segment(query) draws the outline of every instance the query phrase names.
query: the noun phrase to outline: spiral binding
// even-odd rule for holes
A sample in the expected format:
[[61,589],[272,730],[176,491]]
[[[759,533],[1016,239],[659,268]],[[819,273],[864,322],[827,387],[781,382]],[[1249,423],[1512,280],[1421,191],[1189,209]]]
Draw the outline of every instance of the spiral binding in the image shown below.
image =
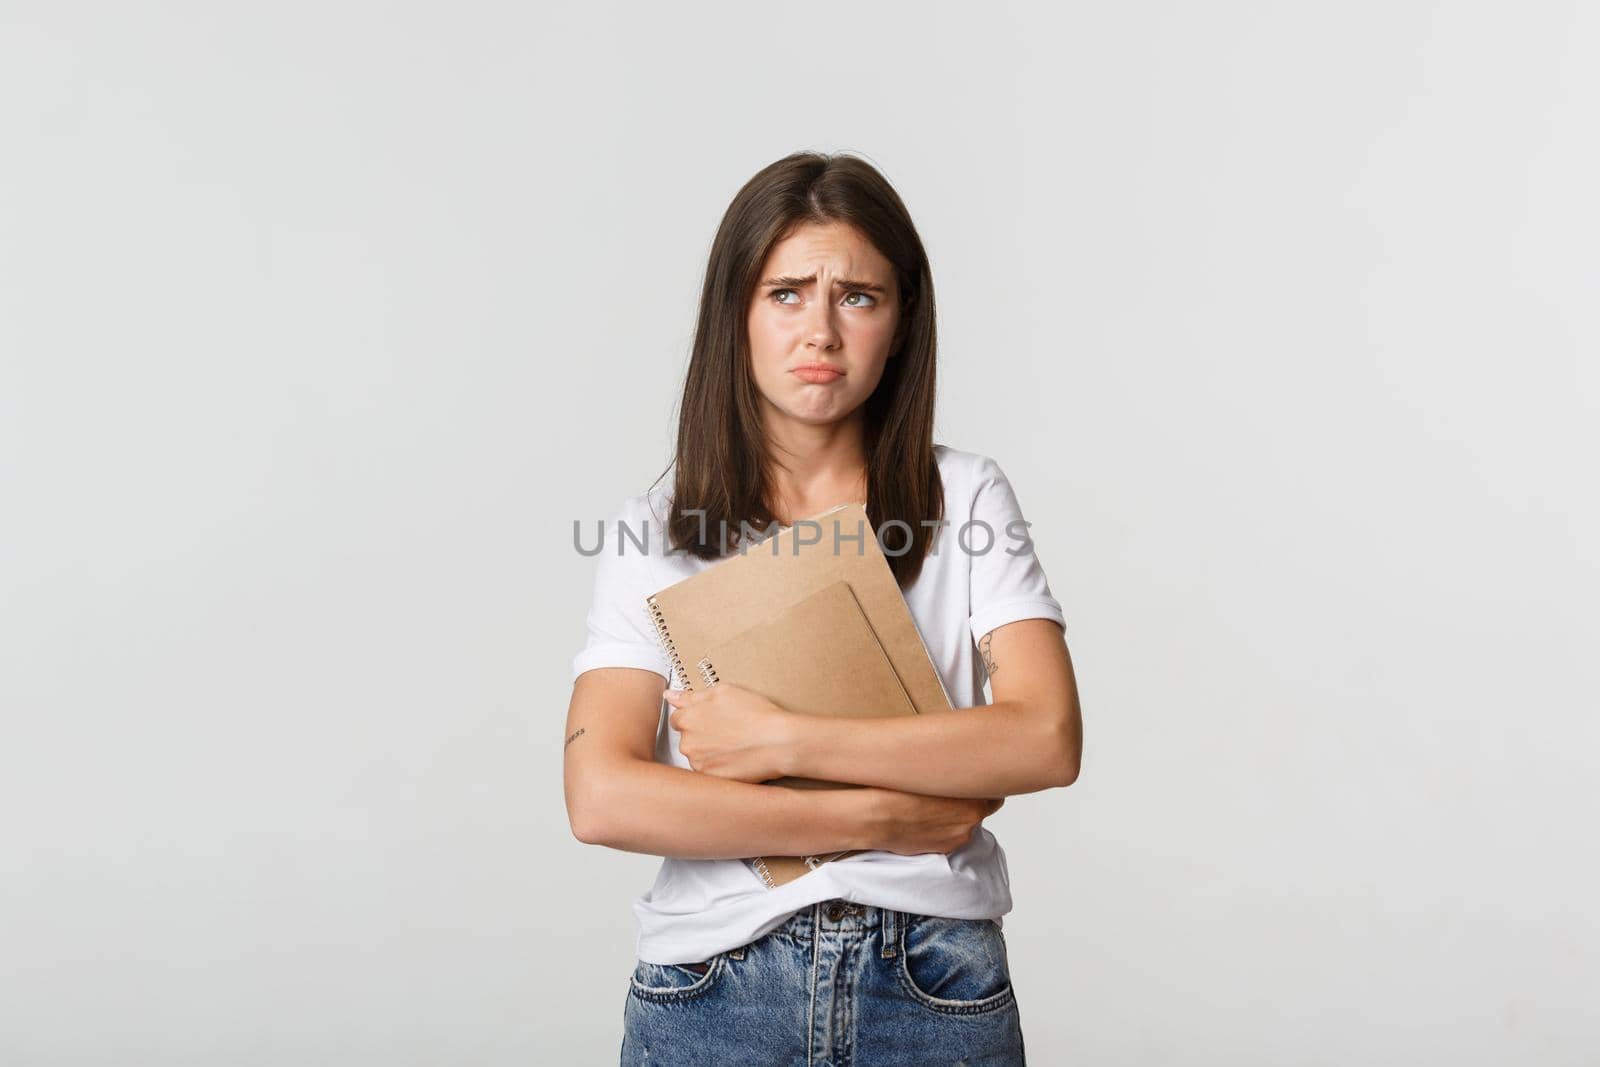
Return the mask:
[[764,859],[760,858],[752,858],[748,862],[764,883],[768,889],[776,888],[776,884]]
[[[768,889],[772,889],[777,887],[769,867],[764,858],[758,857],[746,860]],[[695,664],[707,687],[715,687],[720,681],[718,673],[708,657],[703,657]],[[849,849],[828,854],[803,857],[803,861],[809,870],[813,871],[819,868],[822,864],[849,854]],[[676,650],[668,648],[676,669],[681,669]],[[664,634],[665,629],[664,625],[658,625],[658,631]]]
[[843,850],[828,854],[805,857],[804,861],[810,869],[815,870],[825,863],[853,854],[852,850]]
[[675,677],[683,689],[690,689],[688,677],[675,645],[668,631],[665,619],[654,596],[646,598],[647,609],[658,637],[659,642],[669,658]]

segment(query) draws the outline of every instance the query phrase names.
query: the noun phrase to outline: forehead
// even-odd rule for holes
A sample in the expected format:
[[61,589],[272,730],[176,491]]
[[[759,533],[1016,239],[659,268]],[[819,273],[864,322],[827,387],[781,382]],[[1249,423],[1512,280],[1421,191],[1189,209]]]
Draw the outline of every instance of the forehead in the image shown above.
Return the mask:
[[853,278],[874,280],[886,284],[892,280],[892,265],[860,231],[845,223],[837,222],[823,223],[807,222],[801,224],[774,245],[763,265],[763,276],[775,273],[805,275],[816,269],[833,271]]

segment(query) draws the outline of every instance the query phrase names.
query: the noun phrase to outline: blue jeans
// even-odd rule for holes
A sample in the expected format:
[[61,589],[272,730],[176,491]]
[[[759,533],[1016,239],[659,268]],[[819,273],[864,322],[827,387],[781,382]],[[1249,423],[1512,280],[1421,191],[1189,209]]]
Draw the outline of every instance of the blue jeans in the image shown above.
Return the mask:
[[696,964],[662,965],[636,961],[625,1006],[621,1065],[720,1067],[932,1067],[936,1065],[1021,1065],[1025,1063],[1017,1001],[1011,985],[1004,937],[995,921],[954,919],[911,914],[834,900],[808,906],[759,939]]

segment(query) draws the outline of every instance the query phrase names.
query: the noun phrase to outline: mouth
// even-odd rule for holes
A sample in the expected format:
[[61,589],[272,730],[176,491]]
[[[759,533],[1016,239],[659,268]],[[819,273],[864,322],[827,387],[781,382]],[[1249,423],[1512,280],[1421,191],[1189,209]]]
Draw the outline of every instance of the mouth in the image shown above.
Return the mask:
[[822,384],[834,381],[845,376],[843,369],[835,365],[816,362],[809,362],[791,368],[791,372],[806,382],[814,384]]

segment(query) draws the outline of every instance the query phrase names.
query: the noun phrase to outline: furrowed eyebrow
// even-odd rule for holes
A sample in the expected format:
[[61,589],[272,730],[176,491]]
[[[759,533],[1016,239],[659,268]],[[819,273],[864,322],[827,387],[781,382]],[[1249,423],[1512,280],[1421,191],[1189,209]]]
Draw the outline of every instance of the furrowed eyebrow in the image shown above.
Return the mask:
[[[761,284],[765,286],[787,288],[802,288],[815,282],[817,277],[813,274],[805,277],[791,276],[780,276],[767,279]],[[835,284],[840,288],[885,294],[887,289],[873,282],[842,279]]]

